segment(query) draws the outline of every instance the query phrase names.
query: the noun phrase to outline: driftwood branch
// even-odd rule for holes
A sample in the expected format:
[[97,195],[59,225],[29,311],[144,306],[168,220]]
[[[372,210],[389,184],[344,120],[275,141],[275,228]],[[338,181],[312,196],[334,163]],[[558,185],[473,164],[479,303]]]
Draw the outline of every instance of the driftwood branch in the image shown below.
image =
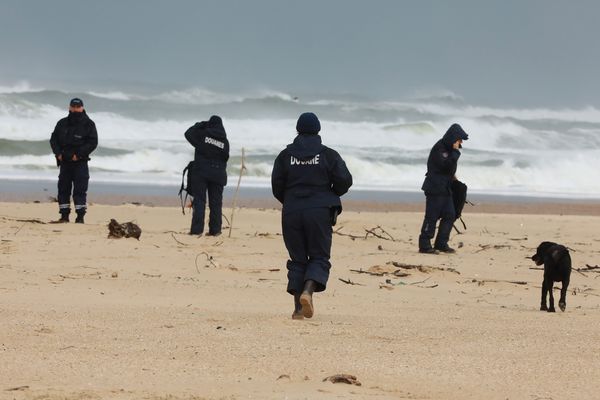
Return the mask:
[[408,269],[416,269],[421,272],[425,273],[429,273],[433,270],[455,273],[460,275],[459,271],[453,268],[446,268],[429,266],[417,265],[403,263],[392,261],[391,264],[397,268]]
[[213,257],[211,256],[206,252],[202,252],[198,254],[197,253],[195,260],[195,264],[197,272],[200,273],[199,267],[198,264],[198,259],[201,255],[205,255],[207,260],[213,267],[218,268],[218,264],[215,263]]
[[343,227],[344,226],[341,226],[332,233],[342,236],[349,237],[353,240],[358,239],[364,239],[364,237],[340,232]]
[[174,240],[179,244],[183,246],[187,246],[189,245],[178,240],[175,236],[174,232],[171,232],[171,235]]
[[508,283],[518,285],[528,285],[528,282],[524,281],[501,280],[491,279],[486,279],[482,280],[472,279],[471,282],[476,282],[480,286],[484,285],[486,283]]
[[490,249],[494,249],[511,248],[511,246],[509,245],[490,245],[492,244],[482,245],[481,244],[479,245],[480,249],[474,252],[477,253],[486,250]]
[[233,226],[234,217],[234,213],[236,206],[240,186],[242,177],[243,174],[246,169],[245,162],[245,150],[246,149],[242,148],[242,154],[240,171],[237,185],[233,201],[231,215],[231,220],[229,224],[229,229],[228,236],[230,239],[231,235]]
[[354,285],[365,286],[364,284],[356,283],[350,280],[351,279],[345,280],[341,278],[337,278],[341,281],[345,283],[350,285]]
[[366,233],[365,238],[367,238],[369,234],[376,237],[384,240],[388,240],[395,241],[394,237],[385,230],[380,226],[379,225],[373,228],[369,229],[365,229]]

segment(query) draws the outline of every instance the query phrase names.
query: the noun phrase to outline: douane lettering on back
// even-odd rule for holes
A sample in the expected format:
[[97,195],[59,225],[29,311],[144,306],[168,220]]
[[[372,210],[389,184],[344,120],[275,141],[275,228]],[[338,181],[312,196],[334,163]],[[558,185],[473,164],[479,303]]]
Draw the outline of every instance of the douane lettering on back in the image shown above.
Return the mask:
[[205,143],[213,145],[222,149],[224,148],[224,143],[222,142],[209,137],[205,137]]
[[320,156],[321,155],[317,155],[311,159],[307,160],[299,160],[293,156],[291,156],[291,165],[318,165]]

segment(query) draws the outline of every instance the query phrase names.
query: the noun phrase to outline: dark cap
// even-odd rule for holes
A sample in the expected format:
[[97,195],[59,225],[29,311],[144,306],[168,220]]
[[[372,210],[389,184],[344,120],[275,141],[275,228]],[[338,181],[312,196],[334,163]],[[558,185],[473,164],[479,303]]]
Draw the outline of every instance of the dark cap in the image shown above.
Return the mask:
[[83,101],[79,98],[74,98],[70,100],[70,106],[73,107],[82,107],[84,106]]
[[310,112],[305,113],[301,114],[297,122],[296,129],[298,133],[305,134],[316,134],[321,130],[320,122],[318,118],[314,113]]

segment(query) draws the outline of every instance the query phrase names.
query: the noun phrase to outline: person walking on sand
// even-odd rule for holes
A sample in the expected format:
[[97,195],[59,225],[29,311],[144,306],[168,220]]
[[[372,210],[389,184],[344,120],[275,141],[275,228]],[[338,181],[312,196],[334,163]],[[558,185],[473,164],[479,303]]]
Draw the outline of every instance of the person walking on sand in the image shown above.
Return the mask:
[[314,313],[312,293],[325,291],[331,265],[329,260],[332,242],[332,227],[336,221],[337,215],[342,212],[340,197],[348,191],[352,184],[352,176],[340,155],[334,150],[323,145],[319,133],[321,128],[319,119],[312,113],[302,113],[297,122],[296,129],[298,134],[292,144],[288,145],[276,158],[272,172],[272,189],[274,197],[282,203],[282,228],[284,242],[290,256],[287,262],[288,278],[287,292],[294,296],[294,304],[293,319],[311,318]]
[[95,124],[88,116],[84,108],[83,100],[74,97],[69,103],[69,115],[59,120],[51,135],[50,144],[60,170],[58,180],[58,200],[61,217],[58,222],[65,223],[69,222],[69,215],[71,211],[70,203],[71,191],[77,216],[75,222],[83,224],[87,208],[87,194],[89,178],[88,162],[91,154],[96,148],[98,143],[97,132]]
[[[452,181],[456,179],[457,162],[461,154],[459,150],[462,146],[463,141],[469,139],[467,134],[459,124],[452,124],[444,136],[433,147],[430,152],[427,163],[427,172],[422,188],[426,197],[426,208],[424,220],[419,238],[419,252],[429,254],[436,254],[440,252],[453,253],[456,251],[448,245],[449,237],[455,218],[455,213],[451,187]],[[441,219],[434,247],[431,246],[431,239],[434,237],[437,221]]]
[[222,207],[223,189],[227,182],[227,174],[226,169],[229,156],[229,143],[220,116],[212,115],[209,120],[196,123],[185,132],[185,137],[195,148],[193,167],[188,172],[192,184],[191,194],[193,198],[192,204],[193,210],[190,235],[202,235],[204,228],[205,211],[207,192],[210,213],[209,218],[209,227],[208,236],[217,236],[221,234],[222,222]]

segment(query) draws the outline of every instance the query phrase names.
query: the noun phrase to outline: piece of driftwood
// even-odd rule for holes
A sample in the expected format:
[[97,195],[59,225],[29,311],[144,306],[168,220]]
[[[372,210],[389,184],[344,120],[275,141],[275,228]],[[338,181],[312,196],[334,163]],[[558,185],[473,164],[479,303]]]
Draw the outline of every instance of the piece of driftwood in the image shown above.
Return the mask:
[[351,279],[345,280],[341,278],[337,278],[341,281],[345,283],[350,285],[354,285],[365,286],[364,284],[356,283],[350,280]]
[[[198,264],[198,259],[201,255],[205,255],[207,260],[213,267],[217,268],[220,266],[214,261],[213,257],[206,252],[202,252],[198,254],[197,253],[195,260],[195,264],[197,272],[200,273],[199,267]],[[208,267],[210,265],[205,265],[205,267]]]
[[485,250],[494,249],[510,248],[513,246],[507,245],[490,245],[492,244],[482,245],[481,244],[479,245],[480,249],[474,252],[477,253]]
[[9,388],[4,391],[21,391],[29,389],[29,386],[27,385],[23,385],[25,386],[21,386]]
[[386,231],[379,225],[373,228],[369,229],[365,229],[366,233],[365,238],[367,238],[369,234],[370,235],[384,240],[388,240],[395,241],[395,240],[392,235]]
[[135,238],[139,240],[142,232],[141,228],[136,224],[132,222],[127,222],[122,224],[118,223],[115,219],[111,219],[108,225],[109,233],[107,238],[127,238],[131,237]]
[[361,274],[367,274],[373,276],[383,276],[388,274],[388,272],[375,272],[367,271],[360,269],[358,270],[354,269],[350,269],[351,272],[353,272]]
[[176,238],[174,232],[171,232],[171,235],[174,240],[180,245],[185,246],[187,246],[187,244],[180,241]]
[[231,235],[233,226],[234,217],[234,213],[236,206],[238,195],[242,177],[243,174],[246,169],[245,162],[245,150],[246,149],[242,148],[242,154],[240,171],[237,186],[234,195],[231,214],[231,220],[229,224],[229,229],[228,236],[230,239]]
[[399,268],[406,269],[416,269],[421,272],[425,273],[429,273],[433,270],[449,272],[461,275],[459,271],[453,268],[434,267],[432,266],[416,265],[403,263],[392,261],[391,264]]
[[329,381],[333,383],[342,383],[354,385],[359,386],[363,385],[358,381],[356,376],[347,374],[337,374],[324,378],[322,382]]
[[484,285],[486,283],[508,283],[518,285],[528,285],[528,282],[524,281],[501,280],[491,279],[486,279],[482,280],[472,279],[471,282],[477,283],[479,287],[480,286]]
[[343,233],[341,231],[343,228],[343,226],[340,226],[339,228],[333,231],[333,233],[342,236],[349,237],[353,240],[358,239],[365,239],[363,238],[365,237],[356,235]]

